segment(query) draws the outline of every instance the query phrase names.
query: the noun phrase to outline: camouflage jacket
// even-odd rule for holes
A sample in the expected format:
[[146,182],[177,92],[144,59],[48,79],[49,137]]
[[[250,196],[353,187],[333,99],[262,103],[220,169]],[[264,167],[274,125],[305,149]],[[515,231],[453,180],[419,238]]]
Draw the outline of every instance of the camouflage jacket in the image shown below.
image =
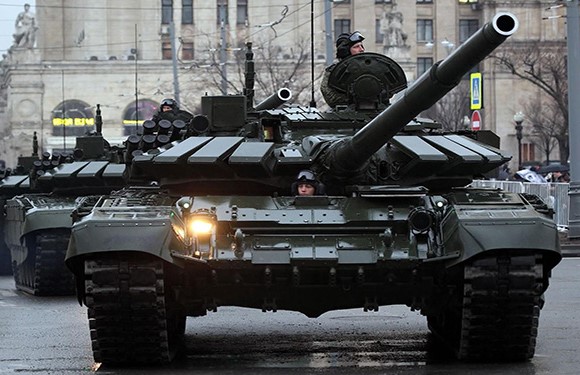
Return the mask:
[[337,106],[342,104],[344,105],[348,104],[348,101],[346,93],[340,92],[337,90],[328,86],[329,79],[330,75],[336,64],[333,64],[326,68],[321,83],[320,90],[326,102],[329,106],[333,108]]

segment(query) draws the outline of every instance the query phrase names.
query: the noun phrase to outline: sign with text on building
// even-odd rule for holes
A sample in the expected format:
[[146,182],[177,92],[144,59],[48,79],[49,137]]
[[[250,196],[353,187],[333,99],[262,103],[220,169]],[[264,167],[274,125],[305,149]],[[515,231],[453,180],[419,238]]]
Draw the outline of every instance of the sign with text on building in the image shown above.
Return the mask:
[[472,114],[471,121],[472,130],[475,131],[476,131],[480,130],[481,126],[481,116],[479,111],[478,110],[474,110]]
[[483,107],[482,102],[483,99],[482,94],[482,77],[481,73],[470,73],[470,110],[478,110]]
[[91,126],[95,125],[95,121],[94,118],[59,118],[57,117],[52,119],[53,126]]

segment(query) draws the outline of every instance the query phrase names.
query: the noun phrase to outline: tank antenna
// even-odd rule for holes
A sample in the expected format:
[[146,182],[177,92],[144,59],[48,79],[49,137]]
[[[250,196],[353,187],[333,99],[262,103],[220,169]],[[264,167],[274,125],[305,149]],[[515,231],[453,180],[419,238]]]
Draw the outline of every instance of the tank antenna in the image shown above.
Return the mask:
[[[137,52],[135,55],[135,78],[134,76],[135,84],[135,129],[137,133],[139,126],[139,108],[138,101],[139,103],[138,94],[138,73]],[[134,28],[135,49],[137,49],[137,23],[136,25],[135,23]]]
[[244,94],[246,97],[246,107],[248,110],[252,110],[254,106],[254,94],[255,74],[255,70],[253,58],[252,43],[247,41],[246,46],[246,51],[245,58],[246,56],[245,67],[245,81]]
[[101,112],[100,105],[101,104],[97,104],[96,107],[96,114],[95,119],[96,133],[97,135],[101,135],[102,131],[102,125],[103,125]]
[[310,107],[312,108],[316,108],[316,104],[314,96],[314,2],[315,1],[311,0],[311,53],[311,96]]
[[32,156],[38,156],[38,151],[39,147],[37,133],[38,132],[34,131],[33,136],[33,149]]

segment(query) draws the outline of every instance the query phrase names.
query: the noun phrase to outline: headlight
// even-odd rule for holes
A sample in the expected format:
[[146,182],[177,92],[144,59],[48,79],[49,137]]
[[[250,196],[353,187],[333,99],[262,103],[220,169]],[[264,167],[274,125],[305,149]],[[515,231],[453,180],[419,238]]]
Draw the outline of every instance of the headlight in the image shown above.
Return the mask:
[[432,212],[420,207],[412,209],[409,215],[407,220],[412,230],[417,233],[425,233],[429,231],[433,224],[434,218]]
[[192,234],[197,236],[204,235],[208,235],[212,233],[214,225],[214,221],[208,218],[194,218],[190,222],[190,229]]
[[198,209],[192,212],[191,212],[187,219],[189,233],[189,237],[192,239],[193,251],[194,256],[207,258],[211,258],[215,245],[216,217],[214,210]]
[[176,205],[170,215],[172,229],[176,236],[185,246],[189,255],[202,258],[208,258],[212,256],[212,253],[215,248],[215,237],[217,219],[215,211],[215,208],[207,209],[201,208],[193,210],[193,200],[189,197],[182,197],[176,203]]

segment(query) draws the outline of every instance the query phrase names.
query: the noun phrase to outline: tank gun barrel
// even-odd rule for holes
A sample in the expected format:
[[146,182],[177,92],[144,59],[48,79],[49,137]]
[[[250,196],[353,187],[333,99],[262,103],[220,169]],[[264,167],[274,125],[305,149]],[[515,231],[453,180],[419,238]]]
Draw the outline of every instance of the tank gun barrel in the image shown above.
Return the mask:
[[433,105],[451,90],[458,85],[462,77],[485,58],[518,29],[518,20],[512,13],[500,12],[495,15],[491,22],[486,24],[455,50],[445,59],[435,64],[402,93],[401,97],[382,112],[351,138],[337,144],[331,151],[333,159],[330,164],[334,174],[343,175],[360,169],[368,159],[419,114]]
[[255,110],[258,111],[263,110],[274,109],[278,107],[292,98],[292,93],[290,89],[286,88],[281,88],[275,93],[271,95],[255,106]]

